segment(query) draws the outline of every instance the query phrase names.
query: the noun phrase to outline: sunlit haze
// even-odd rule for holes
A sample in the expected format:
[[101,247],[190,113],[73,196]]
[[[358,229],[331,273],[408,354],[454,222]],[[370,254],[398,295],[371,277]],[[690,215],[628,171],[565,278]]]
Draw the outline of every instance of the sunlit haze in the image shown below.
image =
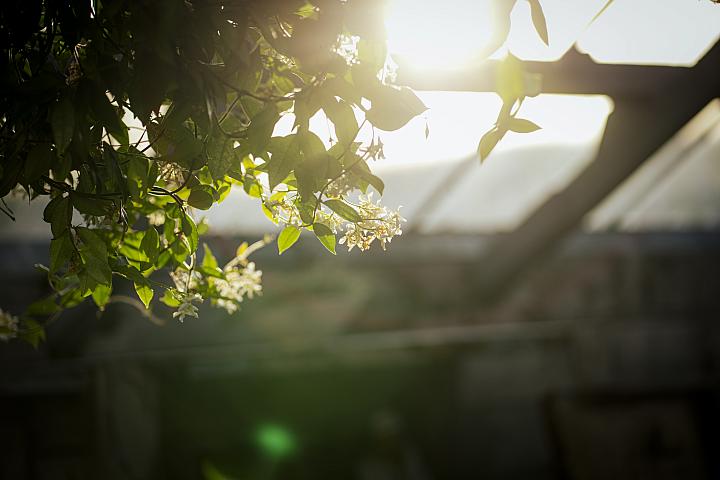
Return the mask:
[[494,52],[486,51],[494,32],[502,27],[493,18],[493,5],[501,5],[503,1],[483,0],[447,0],[439,4],[428,0],[389,0],[386,15],[389,52],[414,67],[427,68],[462,68],[481,61],[480,54],[492,54],[489,58],[498,58],[508,51],[525,60],[550,61],[559,59],[577,42],[580,49],[600,62],[617,63],[665,64],[691,66],[720,37],[720,10],[709,1],[685,0],[617,0],[593,23],[593,19],[608,0],[540,0],[547,22],[550,44],[546,46],[533,29],[528,1],[517,1],[511,15],[511,28],[506,43]]
[[435,2],[410,0],[394,0],[388,3],[386,15],[386,24],[388,39],[388,47],[391,54],[401,56],[406,61],[415,65],[453,67],[477,56],[487,45],[493,33],[493,24],[491,18],[491,0],[453,0],[440,4]]

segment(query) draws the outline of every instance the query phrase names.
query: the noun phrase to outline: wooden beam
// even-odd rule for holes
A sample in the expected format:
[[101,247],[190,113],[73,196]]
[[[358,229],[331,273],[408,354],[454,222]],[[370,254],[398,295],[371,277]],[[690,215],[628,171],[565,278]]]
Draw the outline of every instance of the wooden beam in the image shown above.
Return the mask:
[[[603,94],[616,98],[644,98],[655,97],[670,90],[676,85],[683,82],[692,69],[683,67],[597,64],[587,55],[572,49],[558,62],[525,62],[527,72],[541,74],[543,78],[543,93],[576,94]],[[495,73],[499,62],[492,60],[482,62],[475,66],[452,70],[430,70],[413,68],[402,64],[402,59],[398,59],[399,65],[397,76],[399,84],[407,85],[417,90],[495,92]]]
[[[615,98],[615,109],[609,119],[606,131],[595,160],[562,191],[550,197],[541,205],[514,231],[497,239],[479,260],[485,275],[480,294],[486,299],[498,299],[517,277],[533,264],[546,256],[552,246],[576,228],[587,214],[626,179],[672,136],[720,93],[720,46],[716,45],[694,68],[681,70],[679,75],[658,80],[649,69],[643,77],[633,80],[640,84],[631,89],[646,88],[651,95],[632,95]],[[612,85],[619,85],[633,77],[625,75],[624,79],[612,81]],[[664,86],[659,90],[657,81]]]

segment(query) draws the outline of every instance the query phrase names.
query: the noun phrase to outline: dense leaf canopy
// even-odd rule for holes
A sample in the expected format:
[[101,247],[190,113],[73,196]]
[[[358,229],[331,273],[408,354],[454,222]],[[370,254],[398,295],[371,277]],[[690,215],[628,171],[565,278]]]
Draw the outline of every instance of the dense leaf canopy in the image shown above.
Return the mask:
[[[197,316],[197,304],[206,300],[233,313],[243,299],[260,292],[260,274],[247,257],[268,239],[250,246],[242,244],[233,260],[220,266],[211,250],[199,240],[206,227],[196,221],[196,210],[207,210],[224,199],[234,184],[243,187],[270,219],[283,226],[276,244],[280,253],[294,245],[303,229],[312,231],[325,248],[335,254],[336,242],[366,250],[375,240],[383,246],[401,232],[402,217],[371,199],[369,188],[382,194],[384,182],[370,171],[371,160],[382,157],[382,144],[376,136],[368,143],[356,141],[362,126],[388,131],[398,129],[427,109],[412,90],[392,84],[388,67],[381,3],[367,0],[268,1],[216,0],[78,1],[74,0],[4,1],[0,8],[0,197],[19,193],[48,199],[43,218],[51,227],[50,261],[45,270],[54,294],[30,306],[18,327],[7,313],[7,334],[16,332],[35,343],[42,334],[42,325],[49,317],[90,297],[101,309],[111,300],[114,281],[130,281],[145,309],[157,298],[175,310],[175,317]],[[527,132],[539,128],[532,122],[515,118],[517,107],[530,90],[537,94],[536,80],[524,75],[517,60],[509,56],[500,72],[504,105],[495,128],[483,137],[478,152],[484,159],[507,131]],[[333,125],[334,137],[326,144],[309,128],[310,118],[322,110]],[[534,23],[545,42],[548,35],[539,1],[531,0]],[[281,115],[294,115],[293,132],[284,136],[273,136]],[[13,215],[3,200],[3,212]]]

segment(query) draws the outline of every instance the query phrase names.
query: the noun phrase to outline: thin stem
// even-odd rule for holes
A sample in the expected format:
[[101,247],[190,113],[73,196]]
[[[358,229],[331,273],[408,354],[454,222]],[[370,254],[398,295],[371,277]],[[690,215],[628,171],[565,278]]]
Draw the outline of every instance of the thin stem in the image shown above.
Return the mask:
[[94,198],[98,199],[109,200],[122,195],[118,192],[106,193],[92,193],[80,192],[74,189],[69,185],[63,182],[59,182],[50,178],[44,174],[41,178],[52,187],[65,192],[84,197],[89,198]]
[[133,307],[144,317],[156,325],[161,326],[165,325],[165,320],[153,314],[151,310],[147,309],[139,300],[125,295],[113,295],[108,299],[107,304],[114,303],[123,303]]

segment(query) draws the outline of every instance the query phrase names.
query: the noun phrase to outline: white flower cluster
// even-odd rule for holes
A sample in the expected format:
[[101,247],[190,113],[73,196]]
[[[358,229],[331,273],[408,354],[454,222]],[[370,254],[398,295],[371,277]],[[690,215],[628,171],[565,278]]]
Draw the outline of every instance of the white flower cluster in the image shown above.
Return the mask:
[[[339,240],[339,244],[346,244],[349,251],[356,247],[363,251],[368,250],[373,242],[377,239],[384,251],[394,237],[402,234],[402,222],[407,221],[400,215],[399,210],[391,210],[380,204],[380,200],[373,201],[373,193],[371,192],[366,195],[359,195],[359,204],[353,206],[363,219],[356,223],[348,222],[326,207],[322,206],[315,211],[314,223],[321,223],[329,227],[333,233],[342,235]],[[284,199],[273,203],[270,207],[277,220],[281,223],[299,228],[305,226],[295,205],[291,201]]]
[[183,293],[187,293],[193,290],[197,287],[199,274],[194,271],[190,272],[186,269],[178,268],[170,273],[169,274],[178,292]]
[[238,268],[233,265],[229,264],[224,267],[225,279],[212,279],[215,285],[221,298],[213,299],[214,304],[225,309],[230,315],[238,310],[238,303],[242,302],[245,297],[252,299],[257,294],[262,294],[262,270],[256,270],[254,262],[249,262],[243,268]]
[[360,203],[356,207],[363,219],[359,222],[346,224],[344,235],[340,238],[339,243],[347,245],[349,252],[356,246],[362,251],[368,250],[375,239],[379,241],[384,251],[387,244],[391,242],[392,238],[402,234],[401,223],[407,221],[400,215],[399,210],[389,210],[380,204],[380,200],[373,202],[371,193],[366,196],[360,196]]
[[304,223],[297,208],[293,202],[286,198],[283,198],[277,201],[266,203],[266,205],[270,210],[276,219],[282,223],[300,228]]
[[[262,294],[262,271],[256,269],[255,263],[247,260],[248,256],[272,241],[272,236],[267,236],[261,240],[250,245],[244,244],[239,248],[236,256],[223,267],[223,278],[210,277],[207,281],[215,288],[219,297],[210,299],[213,305],[223,308],[230,314],[235,313],[239,308],[239,304],[246,298],[250,299]],[[203,277],[195,270],[190,270],[186,268],[179,268],[169,274],[175,285],[173,294],[180,304],[173,316],[181,321],[187,316],[198,317],[197,308],[194,303],[203,303],[203,297],[196,292]]]
[[178,296],[181,303],[173,314],[173,318],[178,318],[181,323],[183,322],[185,317],[188,316],[198,318],[198,309],[193,302],[202,303],[203,299],[202,296],[196,293],[191,293],[179,292]]
[[356,188],[354,183],[354,179],[350,177],[349,173],[345,173],[334,180],[328,185],[325,191],[326,195],[330,197],[340,197],[344,196],[349,193]]
[[18,317],[11,314],[0,309],[0,340],[7,341],[11,339],[16,337],[18,332],[18,326],[19,322]]
[[147,215],[148,223],[154,226],[161,226],[165,223],[166,215],[164,211],[159,209],[152,212]]
[[342,34],[338,38],[338,42],[334,50],[336,54],[340,55],[345,60],[348,65],[352,65],[358,63],[358,46],[360,38],[358,36]]

